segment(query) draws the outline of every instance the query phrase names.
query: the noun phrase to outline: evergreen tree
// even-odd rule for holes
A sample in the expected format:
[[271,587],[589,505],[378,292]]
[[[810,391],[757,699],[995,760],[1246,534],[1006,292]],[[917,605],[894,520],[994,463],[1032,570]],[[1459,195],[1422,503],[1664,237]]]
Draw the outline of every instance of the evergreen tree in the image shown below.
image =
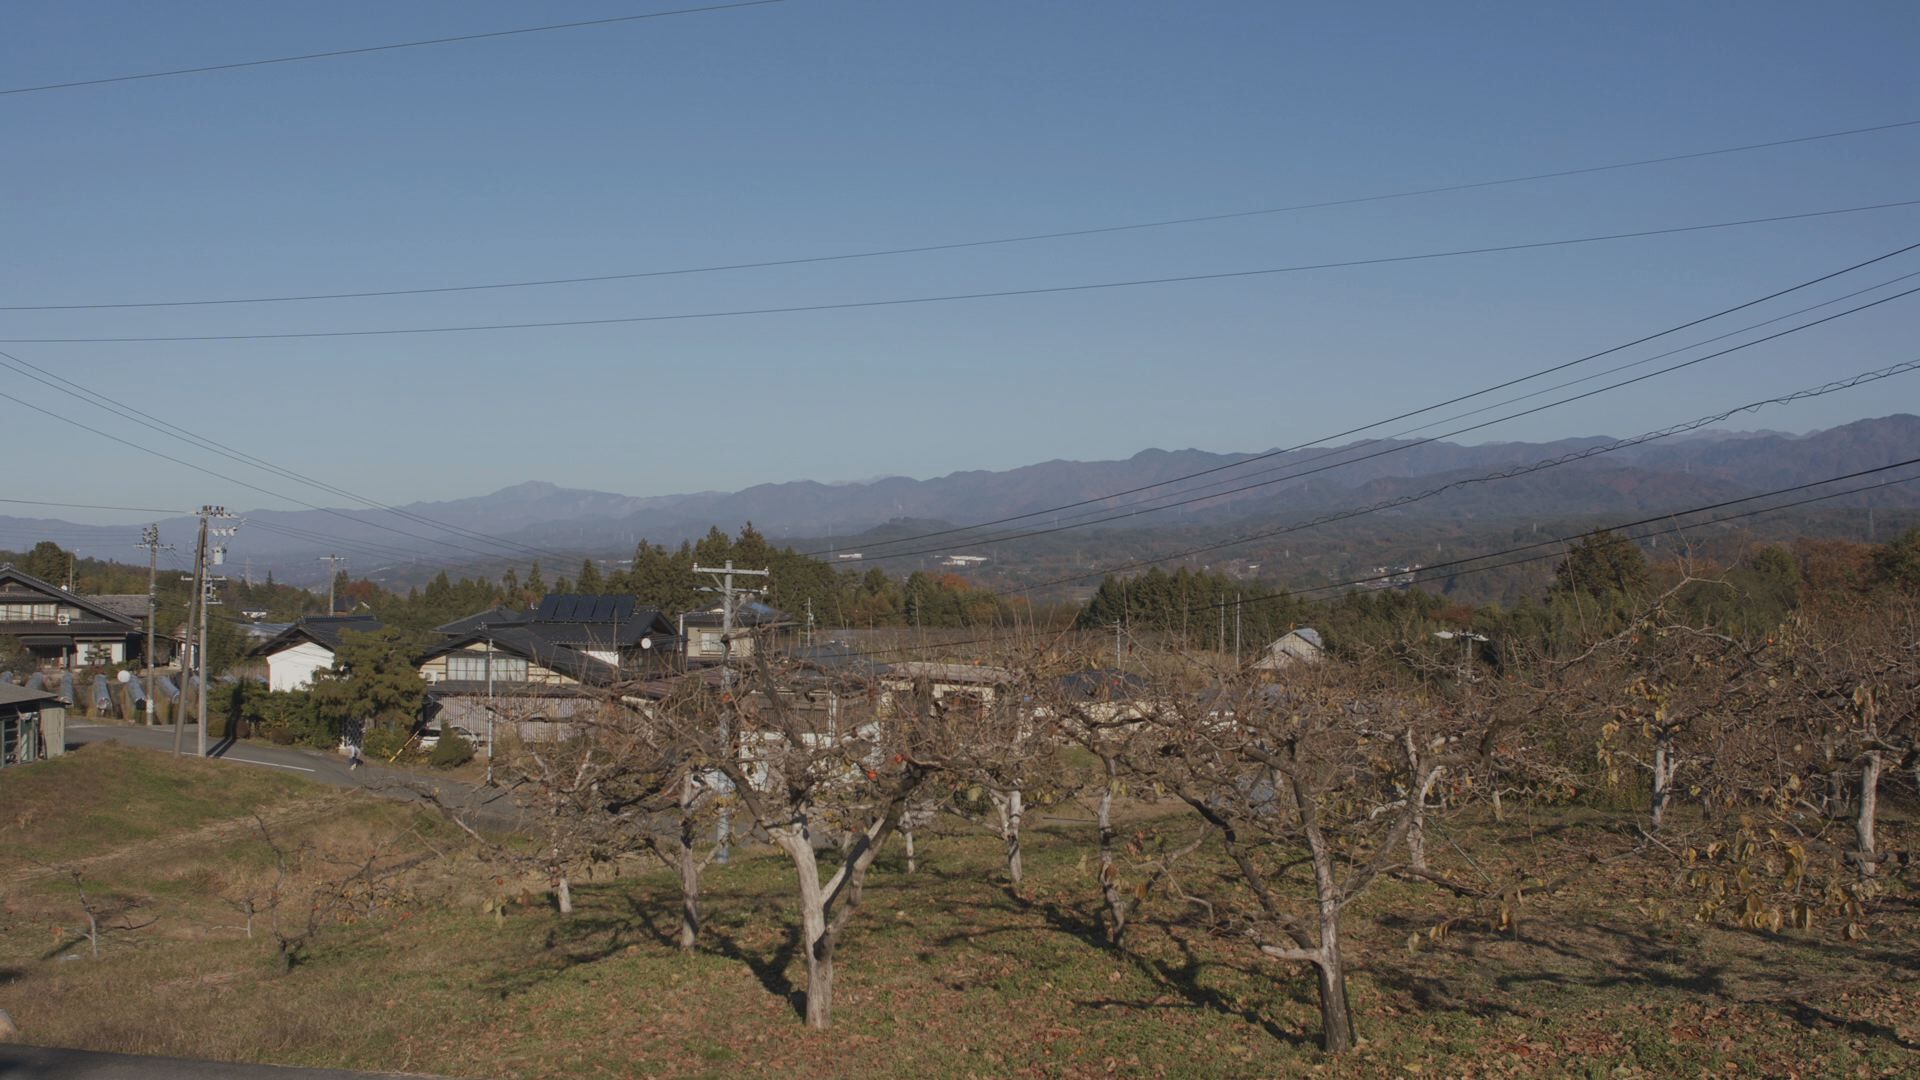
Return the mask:
[[1605,598],[1611,595],[1629,596],[1641,592],[1648,583],[1649,569],[1645,556],[1632,541],[1609,530],[1600,530],[1576,544],[1557,566],[1553,591],[1560,593],[1581,594],[1596,598]]
[[426,699],[426,685],[419,675],[413,659],[415,640],[398,630],[389,628],[369,633],[345,631],[332,667],[313,682],[312,696],[317,713],[337,732],[355,734],[369,723],[409,726],[417,719]]
[[20,568],[23,572],[57,585],[64,582],[72,562],[72,555],[53,541],[39,541],[22,560]]

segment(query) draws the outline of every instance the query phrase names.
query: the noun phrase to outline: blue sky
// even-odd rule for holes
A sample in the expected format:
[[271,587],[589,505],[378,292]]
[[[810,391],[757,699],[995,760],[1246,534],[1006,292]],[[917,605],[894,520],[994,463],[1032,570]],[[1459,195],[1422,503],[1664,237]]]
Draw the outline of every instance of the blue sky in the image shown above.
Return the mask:
[[[1503,5],[791,0],[772,6],[167,79],[0,97],[0,293],[10,305],[146,301],[436,286],[779,259],[1220,213],[1629,160],[1920,118],[1912,56],[1920,10],[1908,3]],[[1,349],[246,451],[383,501],[460,498],[529,479],[639,494],[1015,466],[1044,459],[1124,457],[1149,446],[1249,450],[1300,442],[1630,339],[1920,239],[1920,206],[1741,229],[1378,267],[967,302],[689,321],[434,335],[222,342],[0,344]],[[0,339],[196,335],[563,320],[819,304],[1228,271],[1600,234],[1920,198],[1920,128],[1488,190],[1102,236],[774,269],[427,297],[118,311],[0,312]],[[11,87],[661,9],[674,3],[22,3],[0,14],[0,81]],[[1915,356],[1915,299],[1480,434],[1476,440],[1633,433]],[[109,443],[0,399],[19,458],[4,488],[15,497],[157,506],[288,504]],[[1920,374],[1745,419],[1736,426],[1803,430],[1920,407]],[[213,458],[3,372],[0,390],[125,437],[319,503],[342,501]],[[1919,252],[1811,295],[1806,303],[1920,268]]]

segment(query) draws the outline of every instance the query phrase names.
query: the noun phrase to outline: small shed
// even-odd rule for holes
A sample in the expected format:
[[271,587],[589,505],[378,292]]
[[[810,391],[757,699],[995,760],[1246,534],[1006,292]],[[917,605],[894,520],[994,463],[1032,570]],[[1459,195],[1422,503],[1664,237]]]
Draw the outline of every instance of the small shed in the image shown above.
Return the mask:
[[29,763],[64,754],[64,732],[65,708],[55,694],[42,690],[32,690],[0,683],[0,768]]
[[1302,627],[1290,631],[1269,645],[1262,655],[1250,665],[1252,671],[1266,673],[1276,673],[1298,664],[1309,664],[1317,662],[1323,658],[1324,646],[1319,633],[1311,628]]

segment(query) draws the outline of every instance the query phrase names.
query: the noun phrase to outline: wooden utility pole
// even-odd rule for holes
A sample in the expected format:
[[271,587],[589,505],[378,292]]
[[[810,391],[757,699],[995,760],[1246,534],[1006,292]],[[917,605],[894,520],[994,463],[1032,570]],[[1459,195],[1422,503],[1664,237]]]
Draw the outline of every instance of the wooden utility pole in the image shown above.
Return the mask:
[[[187,663],[181,665],[182,678],[181,693],[174,724],[174,753],[178,755],[182,752],[184,716],[188,702],[186,695],[197,680],[198,688],[195,698],[198,731],[197,736],[198,757],[206,757],[208,671],[207,666],[207,610],[209,599],[215,579],[209,572],[210,558],[214,566],[224,561],[225,547],[209,548],[209,536],[232,536],[235,530],[231,527],[210,529],[211,518],[229,518],[223,507],[205,505],[196,513],[200,520],[196,544],[194,573],[192,579],[194,591],[188,603]],[[189,662],[193,672],[190,677],[187,673]]]
[[[224,582],[227,578],[214,576],[209,570],[203,574],[202,590],[198,599],[201,646],[198,665],[200,692],[198,699],[198,757],[207,757],[208,712],[207,703],[209,684],[207,664],[207,607],[220,601],[211,597],[216,581]],[[229,518],[223,507],[202,507],[201,541],[203,569],[224,564],[225,545],[207,546],[207,536],[225,537],[233,535],[236,530],[231,527],[208,528],[209,518]],[[229,729],[233,726],[230,716]]]
[[712,575],[721,583],[718,587],[701,587],[700,592],[720,592],[723,597],[723,625],[722,630],[723,664],[722,681],[723,689],[730,689],[732,684],[731,651],[733,623],[735,608],[735,596],[739,593],[757,593],[765,591],[757,588],[735,587],[734,576],[744,576],[771,577],[768,569],[737,569],[729,558],[723,567],[718,568],[693,566],[694,572]]
[[1242,639],[1242,596],[1237,591],[1235,595],[1234,618],[1234,647],[1235,669],[1239,669],[1241,661]]
[[326,615],[331,616],[336,613],[335,604],[335,586],[338,575],[338,566],[346,561],[344,556],[331,554],[321,557],[320,560],[329,564],[328,589],[328,605]]
[[160,548],[158,525],[150,525],[143,530],[141,545],[149,551],[149,591],[147,601],[147,618],[145,651],[146,673],[145,723],[152,727],[156,719],[157,666],[156,657],[157,587],[157,553]]
[[[193,686],[193,675],[189,674],[189,670],[197,672],[204,668],[204,604],[198,602],[204,599],[204,579],[208,521],[207,507],[202,507],[196,545],[194,571],[191,579],[193,591],[190,595],[187,614],[188,624],[186,647],[187,651],[186,662],[181,665],[181,696],[177,703],[174,726],[174,754],[179,757],[183,748],[184,718],[189,702],[188,695]],[[195,622],[196,610],[200,616],[198,649],[196,647]],[[206,687],[202,678],[199,697],[204,701]]]

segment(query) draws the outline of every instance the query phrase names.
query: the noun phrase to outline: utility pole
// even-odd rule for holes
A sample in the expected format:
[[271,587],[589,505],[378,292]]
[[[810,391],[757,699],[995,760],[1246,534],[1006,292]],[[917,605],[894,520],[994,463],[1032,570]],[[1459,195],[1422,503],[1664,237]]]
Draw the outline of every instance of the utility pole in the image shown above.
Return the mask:
[[1124,668],[1122,657],[1122,640],[1123,624],[1117,621],[1112,624],[1115,635],[1115,670],[1120,670]]
[[147,601],[147,618],[145,655],[146,669],[145,720],[147,726],[152,726],[156,719],[157,666],[156,661],[157,585],[157,553],[160,548],[158,525],[149,525],[143,531],[140,546],[147,548],[149,555],[149,589]]
[[[186,662],[181,665],[181,696],[177,703],[174,727],[174,756],[180,756],[183,746],[184,716],[189,703],[188,695],[193,687],[193,676],[188,670],[197,672],[203,669],[204,639],[204,604],[197,603],[204,598],[204,578],[208,523],[207,507],[202,507],[195,550],[194,572],[191,579],[193,590],[189,597],[187,620]],[[195,623],[196,609],[200,617],[200,648],[195,648]],[[206,687],[202,678],[199,697],[204,700]]]
[[1234,654],[1236,671],[1240,668],[1242,641],[1242,613],[1243,607],[1240,593],[1236,592],[1234,612]]
[[223,507],[204,505],[197,513],[200,520],[196,544],[193,584],[194,592],[189,601],[188,657],[193,669],[192,677],[186,675],[187,665],[182,664],[182,695],[175,718],[174,735],[174,752],[177,756],[182,751],[184,714],[188,689],[197,681],[197,750],[200,757],[206,756],[208,670],[207,665],[207,606],[219,603],[209,597],[218,578],[209,572],[210,565],[222,565],[225,555],[225,546],[209,547],[208,538],[232,536],[236,530],[232,526],[210,527],[211,518],[230,519]]
[[335,585],[338,575],[338,566],[346,561],[345,557],[333,554],[320,557],[320,560],[329,564],[328,585],[328,606],[326,614],[330,617],[336,613],[335,604]]
[[[198,757],[205,758],[207,754],[208,711],[207,700],[209,685],[207,666],[207,607],[211,604],[217,605],[221,602],[212,596],[216,583],[226,581],[226,577],[213,575],[209,572],[203,576],[203,587],[198,600],[199,605],[202,647],[198,667],[200,690],[198,701]],[[206,540],[209,535],[222,538],[232,536],[237,530],[230,526],[208,529],[208,518],[218,517],[224,520],[230,519],[223,507],[202,507],[201,537],[203,552],[203,566],[210,567],[224,564],[226,551],[224,544],[206,548]]]
[[737,587],[734,583],[735,576],[771,577],[768,569],[743,569],[735,567],[729,558],[721,568],[693,566],[694,572],[712,575],[721,583],[718,587],[700,587],[701,592],[720,592],[723,597],[723,625],[722,630],[723,664],[722,681],[723,689],[730,689],[732,684],[731,653],[732,637],[736,593],[758,593],[766,591],[759,588]]
[[812,600],[810,596],[806,600],[806,645],[810,651],[813,644],[813,637],[814,617],[812,607]]

